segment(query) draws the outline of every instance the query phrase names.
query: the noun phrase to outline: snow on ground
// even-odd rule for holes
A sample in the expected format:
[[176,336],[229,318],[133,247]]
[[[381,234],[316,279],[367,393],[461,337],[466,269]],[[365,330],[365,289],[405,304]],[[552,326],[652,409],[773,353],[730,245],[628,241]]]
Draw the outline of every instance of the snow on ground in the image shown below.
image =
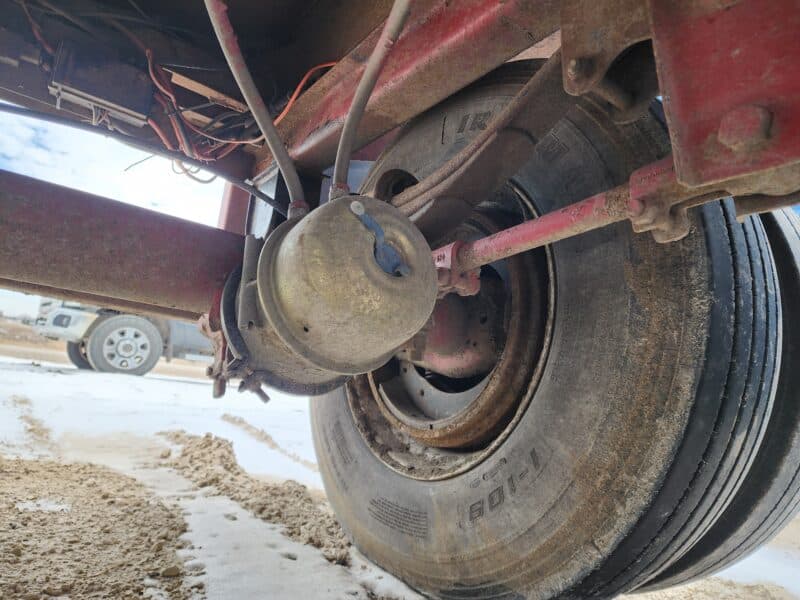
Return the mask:
[[[240,394],[232,389],[221,399],[212,398],[210,380],[150,375],[142,377],[79,371],[64,365],[46,364],[36,367],[25,361],[1,358],[0,398],[21,395],[31,400],[33,416],[48,424],[54,441],[69,433],[70,438],[106,436],[121,432],[153,437],[158,432],[180,429],[199,435],[210,432],[232,441],[239,464],[250,473],[281,479],[292,479],[316,489],[323,489],[319,473],[304,463],[316,464],[310,436],[308,413],[308,400],[272,392],[270,402],[265,406],[252,394]],[[24,428],[14,419],[1,419],[0,424],[0,440],[11,444],[24,441]],[[271,448],[228,420],[222,418],[227,414],[241,418],[254,427],[269,433],[278,449]],[[298,455],[295,460],[286,454]]]
[[[206,493],[156,460],[170,443],[157,433],[179,429],[198,436],[208,432],[231,441],[237,461],[250,475],[272,481],[294,479],[323,495],[310,433],[308,400],[272,392],[269,404],[263,404],[253,395],[229,391],[223,399],[212,399],[210,383],[201,378],[185,378],[151,374],[145,377],[101,374],[52,363],[37,363],[0,356],[0,453],[7,456],[54,457],[64,461],[93,462],[114,468],[141,481],[158,496],[171,499],[180,506],[189,529],[185,536],[189,548],[179,552],[185,561],[188,581],[203,580],[207,598],[367,598],[370,594],[397,600],[416,600],[420,597],[354,552],[350,569],[326,562],[318,550],[282,536],[279,527],[258,519],[229,498]],[[798,539],[767,547],[720,575],[726,580],[689,586],[684,594],[650,595],[646,598],[721,598],[715,590],[725,588],[725,598],[751,598],[754,588],[739,584],[770,584],[783,588],[780,596],[758,593],[762,598],[800,598]]]

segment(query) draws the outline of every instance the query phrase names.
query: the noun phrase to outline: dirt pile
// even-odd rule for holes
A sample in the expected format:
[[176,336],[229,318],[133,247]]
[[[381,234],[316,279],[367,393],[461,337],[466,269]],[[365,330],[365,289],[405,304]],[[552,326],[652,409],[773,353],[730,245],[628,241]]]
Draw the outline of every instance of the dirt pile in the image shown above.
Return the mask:
[[181,564],[175,550],[182,545],[178,538],[187,529],[180,513],[153,498],[144,487],[133,479],[106,468],[87,464],[65,464],[0,457],[0,598],[34,599],[63,595],[74,598],[120,598],[141,597],[148,589],[158,597],[181,599],[194,596],[193,591],[182,589]]
[[327,560],[339,564],[347,565],[349,561],[349,543],[331,512],[320,506],[311,496],[305,486],[293,481],[287,481],[281,484],[268,483],[251,476],[238,465],[231,444],[228,440],[208,434],[201,436],[191,435],[181,431],[163,434],[171,441],[182,446],[180,454],[167,463],[201,488],[211,487],[220,494],[231,498],[263,520],[285,526],[285,534],[292,539],[319,548]]

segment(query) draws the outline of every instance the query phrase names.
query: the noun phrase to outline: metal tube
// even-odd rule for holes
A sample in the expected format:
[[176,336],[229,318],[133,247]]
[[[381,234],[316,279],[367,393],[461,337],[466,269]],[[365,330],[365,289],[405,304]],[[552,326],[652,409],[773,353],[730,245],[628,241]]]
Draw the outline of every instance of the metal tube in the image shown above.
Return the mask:
[[57,296],[82,299],[101,306],[140,307],[143,311],[193,319],[208,311],[218,290],[222,288],[227,275],[242,261],[244,237],[234,234],[16,174],[0,170],[0,282],[17,282],[13,287],[27,291],[45,291]]
[[284,144],[274,125],[270,114],[244,60],[237,38],[227,14],[227,6],[220,0],[205,0],[206,8],[223,53],[247,105],[264,137],[267,144],[285,180],[290,200],[289,211],[290,217],[307,213],[309,208],[305,199],[299,176]]
[[380,37],[370,56],[353,98],[344,123],[337,150],[330,193],[331,198],[349,193],[347,178],[351,156],[353,152],[359,124],[364,113],[368,101],[382,70],[390,51],[399,37],[410,11],[410,0],[395,0]]
[[517,254],[627,219],[631,212],[629,187],[625,185],[606,192],[601,193],[538,218],[475,241],[462,244],[458,250],[456,259],[460,272],[468,271]]
[[800,204],[800,193],[795,193],[783,196],[749,195],[751,196],[738,196],[734,198],[737,219],[741,222],[748,216],[752,215],[765,213]]
[[104,129],[85,123],[45,112],[0,103],[0,112],[61,125],[113,139],[142,151],[180,161],[188,165],[198,167],[227,181],[232,185],[263,200],[283,215],[287,215],[287,206],[265,194],[253,186],[239,180],[235,180],[209,163],[187,157],[183,153],[172,151],[132,136],[128,136]]

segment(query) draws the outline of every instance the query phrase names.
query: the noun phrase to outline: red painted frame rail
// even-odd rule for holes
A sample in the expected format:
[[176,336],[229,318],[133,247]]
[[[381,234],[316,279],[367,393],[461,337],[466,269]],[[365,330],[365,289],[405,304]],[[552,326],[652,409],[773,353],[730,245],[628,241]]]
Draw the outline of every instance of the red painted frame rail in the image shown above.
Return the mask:
[[56,295],[101,306],[161,314],[193,320],[207,311],[228,274],[242,262],[244,237],[238,235],[9,172],[0,171],[0,281],[2,285],[28,292]]

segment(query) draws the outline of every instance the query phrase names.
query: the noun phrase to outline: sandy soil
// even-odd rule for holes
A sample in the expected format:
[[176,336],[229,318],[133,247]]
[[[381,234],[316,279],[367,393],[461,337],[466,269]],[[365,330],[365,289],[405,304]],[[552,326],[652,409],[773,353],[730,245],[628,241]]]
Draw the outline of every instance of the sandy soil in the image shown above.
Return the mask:
[[[163,597],[184,599],[202,593],[202,582],[189,589],[182,585],[183,566],[175,551],[186,543],[178,539],[187,528],[179,511],[156,500],[145,487],[134,479],[102,466],[59,462],[41,459],[6,458],[0,457],[0,598],[37,599],[43,597],[66,596],[72,598],[140,597],[154,593]],[[12,396],[10,403],[17,411],[30,442],[30,451],[50,453],[57,449],[45,424],[31,414],[31,402],[23,396]]]
[[791,600],[796,598],[784,589],[777,586],[766,584],[742,584],[724,580],[712,578],[707,580],[669,590],[645,594],[630,595],[630,600],[762,600]]
[[144,487],[133,479],[100,466],[85,464],[66,464],[41,460],[4,459],[0,458],[0,526],[0,598],[35,598],[66,595],[75,598],[141,597],[148,588],[170,598],[190,598],[190,590],[183,590],[181,577],[183,566],[176,553],[179,537],[187,527],[178,511],[154,500]]
[[278,444],[267,432],[252,425],[241,417],[233,415],[227,414],[222,415],[222,420],[239,427],[251,437],[265,444],[270,448],[282,454],[291,460],[311,470],[318,472],[318,466],[313,462],[302,458],[296,453],[287,451]]

